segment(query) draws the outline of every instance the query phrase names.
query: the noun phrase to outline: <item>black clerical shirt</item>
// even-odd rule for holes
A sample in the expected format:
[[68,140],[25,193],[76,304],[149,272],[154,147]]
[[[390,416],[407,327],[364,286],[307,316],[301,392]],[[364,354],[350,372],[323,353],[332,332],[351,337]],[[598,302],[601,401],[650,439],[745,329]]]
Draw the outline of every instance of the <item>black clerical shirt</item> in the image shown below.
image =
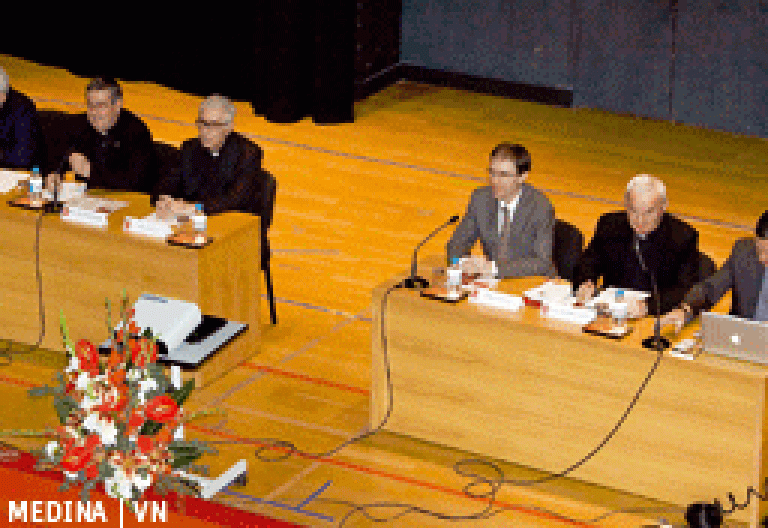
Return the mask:
[[89,187],[150,193],[158,181],[157,163],[151,135],[145,123],[129,111],[122,109],[115,124],[106,134],[102,134],[92,127],[85,114],[81,115],[69,139],[70,146],[69,153],[82,153],[91,164],[90,177],[87,181]]

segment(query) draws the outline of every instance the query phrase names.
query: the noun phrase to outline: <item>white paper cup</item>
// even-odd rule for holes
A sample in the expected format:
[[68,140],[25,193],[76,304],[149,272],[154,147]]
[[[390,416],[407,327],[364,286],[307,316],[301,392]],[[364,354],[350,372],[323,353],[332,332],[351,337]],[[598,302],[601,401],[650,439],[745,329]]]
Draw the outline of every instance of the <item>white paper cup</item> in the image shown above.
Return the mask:
[[207,217],[204,215],[193,215],[192,218],[192,222],[195,230],[200,231],[205,231],[207,226]]
[[29,177],[29,193],[42,193],[43,187],[43,179],[40,177]]

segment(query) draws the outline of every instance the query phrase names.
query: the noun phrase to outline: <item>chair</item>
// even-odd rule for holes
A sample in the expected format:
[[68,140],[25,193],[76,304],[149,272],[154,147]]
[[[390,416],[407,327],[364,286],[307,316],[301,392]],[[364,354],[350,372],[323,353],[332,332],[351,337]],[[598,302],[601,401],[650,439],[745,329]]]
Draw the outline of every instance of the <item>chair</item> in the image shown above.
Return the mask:
[[276,309],[270,267],[270,259],[271,253],[268,236],[268,232],[272,222],[277,186],[277,182],[273,175],[266,171],[261,171],[265,178],[261,198],[261,210],[259,214],[261,221],[261,268],[264,274],[267,290],[270,312],[270,320],[273,325],[277,323]]
[[705,280],[714,274],[716,270],[716,266],[712,258],[699,250],[698,258],[699,256],[699,274],[696,282],[701,282]]
[[584,236],[577,227],[563,220],[556,219],[554,228],[553,255],[553,259],[557,272],[560,277],[573,283],[575,279],[576,268],[583,250]]

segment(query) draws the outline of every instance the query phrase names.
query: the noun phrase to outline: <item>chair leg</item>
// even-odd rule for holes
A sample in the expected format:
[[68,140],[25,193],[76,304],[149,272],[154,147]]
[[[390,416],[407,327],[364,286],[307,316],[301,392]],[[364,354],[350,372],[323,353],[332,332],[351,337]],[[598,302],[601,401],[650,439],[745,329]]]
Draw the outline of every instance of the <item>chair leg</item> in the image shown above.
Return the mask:
[[264,275],[267,289],[267,293],[270,311],[270,316],[271,324],[275,325],[277,322],[276,310],[271,275],[269,262],[268,261],[263,270]]

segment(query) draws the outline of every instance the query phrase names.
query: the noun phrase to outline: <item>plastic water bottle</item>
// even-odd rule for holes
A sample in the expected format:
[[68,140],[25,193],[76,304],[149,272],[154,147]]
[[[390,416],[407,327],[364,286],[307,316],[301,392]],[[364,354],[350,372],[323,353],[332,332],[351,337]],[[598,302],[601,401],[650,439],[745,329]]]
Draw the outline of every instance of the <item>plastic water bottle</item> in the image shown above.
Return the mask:
[[30,202],[38,202],[42,200],[43,182],[39,167],[33,166],[29,181],[29,190],[28,195]]
[[195,243],[200,244],[204,243],[207,239],[207,218],[203,210],[203,204],[197,203],[195,206],[195,214],[192,219],[193,225],[195,232]]

